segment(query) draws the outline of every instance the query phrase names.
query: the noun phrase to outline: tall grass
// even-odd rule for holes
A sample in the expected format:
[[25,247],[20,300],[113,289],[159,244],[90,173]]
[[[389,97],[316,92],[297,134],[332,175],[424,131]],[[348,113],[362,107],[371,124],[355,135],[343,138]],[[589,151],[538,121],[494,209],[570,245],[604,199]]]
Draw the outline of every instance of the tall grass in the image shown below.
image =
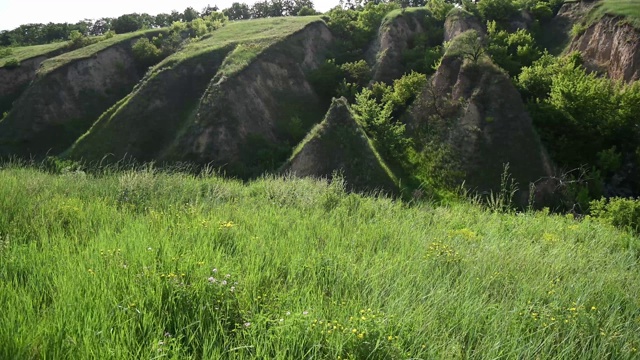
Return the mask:
[[587,218],[581,221],[545,213],[501,214],[465,204],[436,207],[345,193],[340,183],[268,177],[246,184],[213,176],[195,176],[144,169],[91,175],[75,171],[54,175],[28,167],[8,166],[0,171],[0,358],[7,359],[244,358],[300,359],[304,358],[399,359],[594,358],[635,359],[640,341],[640,283],[638,238]]

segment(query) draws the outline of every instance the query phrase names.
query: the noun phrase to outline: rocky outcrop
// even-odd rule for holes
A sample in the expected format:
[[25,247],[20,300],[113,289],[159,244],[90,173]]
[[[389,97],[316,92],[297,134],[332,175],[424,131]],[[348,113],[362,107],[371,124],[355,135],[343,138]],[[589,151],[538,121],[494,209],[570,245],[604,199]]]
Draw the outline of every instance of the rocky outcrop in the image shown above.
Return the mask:
[[[440,67],[425,90],[417,104],[429,104],[433,96],[446,97],[446,103],[457,103],[457,111],[443,138],[453,149],[452,153],[464,174],[465,186],[480,193],[497,192],[501,189],[501,176],[505,164],[509,163],[509,172],[521,189],[516,200],[521,205],[525,205],[528,197],[528,184],[552,175],[553,171],[551,163],[539,140],[519,94],[509,78],[500,68],[488,62],[465,63],[457,57],[449,56],[443,59]],[[430,106],[414,106],[411,112],[412,121],[424,124],[432,120],[433,116],[442,113],[442,108],[437,105]]]
[[456,8],[449,13],[444,24],[444,41],[446,42],[450,41],[463,32],[470,30],[475,30],[481,33],[485,32],[484,28],[478,19],[470,13],[459,8]]
[[372,46],[367,52],[368,63],[373,64],[372,71],[372,80],[389,83],[403,75],[405,71],[403,61],[403,52],[410,48],[415,38],[426,31],[424,18],[432,16],[425,8],[419,11],[405,12],[386,21],[381,25],[376,39]]
[[281,172],[302,177],[311,177],[331,179],[335,174],[341,174],[349,190],[369,192],[379,190],[389,193],[397,193],[397,187],[393,178],[381,159],[375,151],[360,125],[356,122],[348,106],[346,98],[334,99],[325,119],[312,130],[307,137],[298,147],[288,162],[282,167]]
[[[17,100],[7,116],[0,124],[0,156],[12,155],[41,157],[47,154],[56,154],[68,148],[80,135],[86,131],[100,114],[129,92],[141,77],[131,50],[132,40],[127,40],[97,52],[91,57],[78,58],[38,76]],[[86,47],[77,51],[87,51]]]
[[577,50],[582,54],[585,65],[589,70],[606,72],[610,78],[627,81],[635,81],[640,79],[640,31],[617,17],[605,16],[572,41],[570,47],[571,51]]

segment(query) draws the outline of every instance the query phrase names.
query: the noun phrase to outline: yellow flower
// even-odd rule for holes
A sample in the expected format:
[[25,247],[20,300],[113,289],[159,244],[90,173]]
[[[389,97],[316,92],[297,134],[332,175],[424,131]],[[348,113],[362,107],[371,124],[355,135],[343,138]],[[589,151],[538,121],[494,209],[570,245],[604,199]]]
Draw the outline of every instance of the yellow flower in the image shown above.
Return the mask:
[[360,339],[363,339],[364,337],[364,333],[361,333],[356,336]]

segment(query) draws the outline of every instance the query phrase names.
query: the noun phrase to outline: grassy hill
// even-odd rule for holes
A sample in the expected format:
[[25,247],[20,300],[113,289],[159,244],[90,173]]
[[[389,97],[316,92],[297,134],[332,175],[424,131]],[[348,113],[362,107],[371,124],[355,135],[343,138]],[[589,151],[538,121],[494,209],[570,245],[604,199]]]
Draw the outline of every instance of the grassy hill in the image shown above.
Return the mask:
[[58,42],[54,43],[42,45],[26,46],[8,48],[10,52],[4,53],[0,53],[0,67],[4,67],[7,62],[12,59],[16,59],[20,62],[36,57],[46,55],[60,51],[64,51],[64,48],[69,44],[66,42]]
[[625,17],[627,21],[635,27],[640,29],[640,2],[633,0],[602,0],[600,4],[594,9],[594,14],[599,17],[600,17],[606,14],[616,16],[620,16]]
[[169,358],[298,359],[469,359],[524,358],[559,359],[636,358],[640,344],[640,305],[639,238],[586,218],[581,221],[540,212],[501,214],[463,203],[440,207],[346,194],[340,184],[266,177],[246,184],[213,176],[192,176],[157,172],[149,168],[136,171],[104,171],[97,176],[73,171],[56,176],[31,168],[5,166],[0,172],[0,305],[0,358],[62,358],[109,359],[165,357]]

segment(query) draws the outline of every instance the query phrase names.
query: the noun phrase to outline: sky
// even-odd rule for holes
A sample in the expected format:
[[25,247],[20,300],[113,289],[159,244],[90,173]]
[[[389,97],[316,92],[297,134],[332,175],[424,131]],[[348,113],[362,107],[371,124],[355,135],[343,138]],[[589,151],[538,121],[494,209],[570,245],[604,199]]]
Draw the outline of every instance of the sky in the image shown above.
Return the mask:
[[[84,19],[96,19],[104,17],[116,17],[129,13],[147,13],[153,15],[160,13],[168,13],[173,10],[184,11],[188,6],[200,11],[207,5],[216,5],[221,9],[227,8],[234,2],[243,2],[252,5],[256,0],[189,0],[185,1],[155,0],[18,0],[0,0],[0,30],[10,30],[27,23],[61,23],[65,22],[74,23]],[[340,0],[313,0],[316,10],[324,12],[337,5]]]

